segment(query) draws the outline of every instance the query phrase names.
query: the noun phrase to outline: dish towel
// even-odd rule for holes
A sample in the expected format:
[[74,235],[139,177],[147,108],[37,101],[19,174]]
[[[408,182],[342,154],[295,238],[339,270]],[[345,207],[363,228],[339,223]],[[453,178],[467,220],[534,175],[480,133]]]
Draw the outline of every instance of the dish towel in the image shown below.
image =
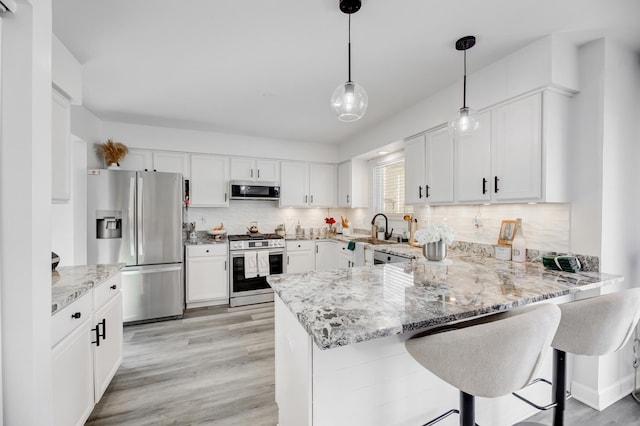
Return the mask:
[[268,250],[262,250],[257,253],[258,264],[257,271],[260,277],[265,277],[270,275],[270,271],[269,252]]
[[357,242],[355,245],[354,253],[353,254],[353,258],[354,266],[358,267],[359,266],[365,266],[365,244],[361,242]]
[[256,259],[257,257],[255,252],[246,252],[244,255],[244,274],[246,279],[257,277],[258,275],[258,268]]

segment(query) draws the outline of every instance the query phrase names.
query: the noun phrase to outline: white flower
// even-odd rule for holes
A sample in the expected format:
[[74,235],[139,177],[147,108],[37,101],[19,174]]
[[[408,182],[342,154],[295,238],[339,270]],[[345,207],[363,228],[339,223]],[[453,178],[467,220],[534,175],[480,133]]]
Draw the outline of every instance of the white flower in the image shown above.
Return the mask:
[[423,245],[427,243],[437,242],[441,240],[446,244],[449,244],[453,242],[455,235],[455,231],[451,227],[444,223],[434,224],[430,225],[425,229],[423,229],[416,231],[415,237],[418,243]]

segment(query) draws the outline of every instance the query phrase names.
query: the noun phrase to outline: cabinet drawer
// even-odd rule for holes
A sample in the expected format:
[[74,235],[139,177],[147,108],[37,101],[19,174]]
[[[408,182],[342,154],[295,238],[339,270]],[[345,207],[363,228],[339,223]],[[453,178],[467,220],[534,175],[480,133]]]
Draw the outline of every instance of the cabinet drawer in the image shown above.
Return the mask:
[[204,256],[226,255],[228,250],[227,244],[213,244],[199,245],[187,246],[187,256],[191,257]]
[[100,284],[98,287],[94,287],[93,291],[94,297],[94,306],[96,310],[100,308],[112,298],[116,296],[121,290],[121,274],[118,273],[117,275]]
[[52,338],[51,342],[53,347],[66,336],[88,319],[90,319],[93,312],[93,301],[92,290],[63,309],[55,313],[52,317]]
[[309,251],[314,249],[315,241],[299,240],[295,240],[293,241],[286,241],[286,249],[288,252],[299,251]]

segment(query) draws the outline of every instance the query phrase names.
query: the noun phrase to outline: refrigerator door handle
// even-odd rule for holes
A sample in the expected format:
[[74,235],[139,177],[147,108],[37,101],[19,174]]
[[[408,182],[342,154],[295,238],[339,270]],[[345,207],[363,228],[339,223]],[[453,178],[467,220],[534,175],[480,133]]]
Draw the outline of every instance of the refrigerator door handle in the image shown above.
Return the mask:
[[135,192],[135,178],[130,178],[129,194],[128,217],[129,222],[130,250],[130,255],[135,257],[136,253],[135,252],[134,224],[135,220],[134,214],[135,200],[134,196]]
[[123,275],[144,274],[175,271],[181,271],[183,266],[176,266],[174,267],[166,267],[158,268],[144,269],[122,270],[121,273]]
[[143,178],[139,177],[138,179],[137,204],[137,234],[138,256],[138,263],[143,263],[139,257],[144,256],[143,225],[143,212],[144,208],[143,197]]

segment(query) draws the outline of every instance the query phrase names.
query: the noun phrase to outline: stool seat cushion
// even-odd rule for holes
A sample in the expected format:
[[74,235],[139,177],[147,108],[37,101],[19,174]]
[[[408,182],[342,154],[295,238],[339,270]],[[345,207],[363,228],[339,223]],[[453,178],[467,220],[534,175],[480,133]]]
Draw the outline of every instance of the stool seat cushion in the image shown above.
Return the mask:
[[496,397],[508,394],[525,386],[534,378],[542,362],[545,350],[550,344],[560,320],[560,309],[552,304],[539,304],[482,318],[476,322],[456,324],[458,329],[433,333],[428,331],[415,336],[404,343],[411,356],[424,367],[443,380],[462,391],[475,396],[486,397]]
[[561,321],[552,343],[553,348],[570,353],[580,355],[603,355],[617,351],[624,346],[631,336],[640,316],[640,287],[632,289],[591,298],[566,303],[559,306],[562,313]]

